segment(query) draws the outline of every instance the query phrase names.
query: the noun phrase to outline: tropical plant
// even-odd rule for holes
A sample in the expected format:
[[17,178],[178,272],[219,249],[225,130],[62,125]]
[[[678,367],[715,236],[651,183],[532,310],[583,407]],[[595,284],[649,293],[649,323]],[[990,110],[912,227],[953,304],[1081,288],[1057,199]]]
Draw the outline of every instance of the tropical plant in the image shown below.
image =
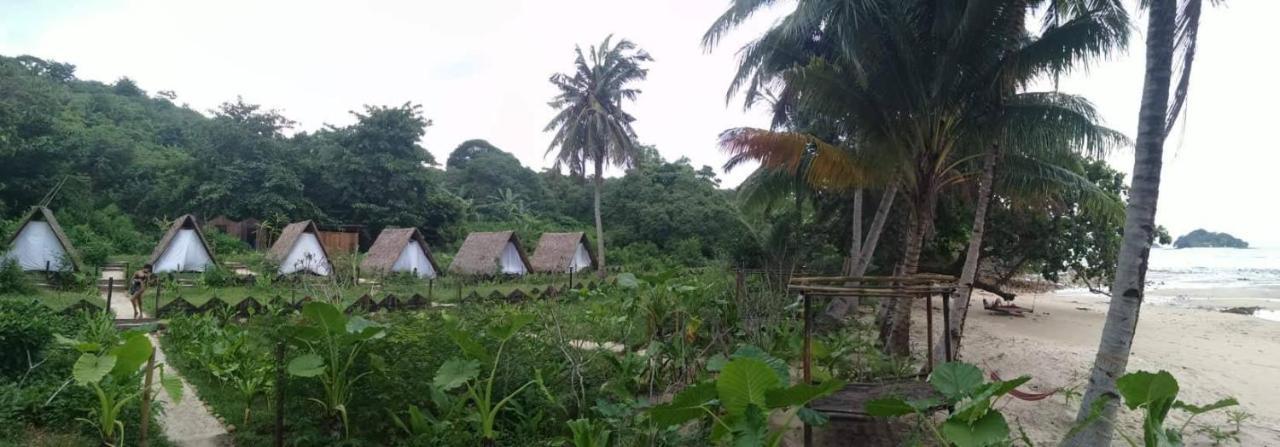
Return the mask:
[[[880,398],[868,402],[865,409],[869,415],[880,417],[894,417],[915,414],[920,425],[927,428],[929,432],[940,445],[963,447],[980,447],[1007,444],[1010,433],[1009,426],[1003,415],[994,405],[999,398],[1031,379],[1025,376],[1008,381],[984,382],[981,370],[972,365],[958,362],[949,362],[938,365],[931,373],[928,380],[941,399],[908,400],[897,397]],[[955,409],[937,427],[929,417],[930,412],[943,407]]]
[[571,73],[558,73],[551,76],[550,81],[560,92],[549,104],[558,111],[544,131],[556,131],[547,153],[556,152],[556,168],[565,167],[575,176],[585,176],[589,163],[594,171],[594,215],[596,230],[598,273],[602,279],[606,271],[604,236],[601,214],[601,195],[605,165],[633,166],[639,157],[635,131],[630,124],[636,119],[622,109],[624,100],[634,100],[640,92],[631,85],[645,79],[648,71],[642,64],[653,59],[626,39],[612,45],[612,36],[608,36],[598,46],[591,46],[587,53],[576,47],[575,71]]
[[[498,415],[512,400],[530,386],[540,382],[540,373],[535,371],[535,377],[505,396],[495,395],[494,388],[503,352],[508,342],[526,326],[534,321],[534,316],[527,314],[516,314],[490,325],[486,332],[497,341],[497,348],[492,354],[472,333],[462,328],[456,319],[446,319],[448,337],[462,350],[464,357],[448,360],[439,367],[434,378],[433,386],[444,392],[465,387],[464,397],[475,407],[470,417],[476,422],[483,445],[494,445],[497,434],[495,423]],[[481,377],[482,362],[488,369],[487,377]]]
[[[71,369],[71,377],[77,384],[92,389],[97,397],[97,406],[87,409],[91,417],[78,419],[96,428],[103,445],[123,446],[126,423],[119,418],[124,407],[144,393],[140,381],[140,371],[152,356],[153,348],[149,338],[143,332],[131,331],[121,336],[118,343],[106,345],[95,342],[84,342],[57,336],[59,342],[82,353]],[[182,394],[182,384],[176,376],[165,376],[162,365],[158,365],[160,382],[173,401],[180,402]],[[146,370],[144,374],[151,374],[152,370]]]
[[[755,347],[745,346],[738,350],[730,360],[709,367],[718,372],[717,378],[693,385],[676,394],[671,402],[653,407],[648,412],[653,423],[659,427],[674,427],[696,420],[705,420],[712,426],[708,441],[715,444],[741,446],[779,446],[783,435],[790,427],[793,420],[798,417],[806,423],[820,425],[826,421],[821,414],[804,406],[809,402],[832,393],[844,386],[841,380],[830,380],[817,384],[798,383],[791,386],[787,364]],[[773,414],[785,414],[784,421],[779,429],[771,429],[768,421]]]
[[[362,371],[360,367],[361,350],[368,341],[384,337],[387,333],[384,326],[359,316],[346,316],[332,304],[321,302],[307,302],[302,309],[302,321],[287,330],[290,339],[305,352],[288,363],[287,370],[290,375],[307,378],[318,378],[323,386],[323,399],[308,398],[321,406],[330,420],[339,424],[330,431],[345,438],[350,435],[348,407],[356,383],[374,371]],[[381,363],[374,354],[369,354],[370,363],[376,366]]]
[[[1146,35],[1146,68],[1135,149],[1133,176],[1125,218],[1123,238],[1115,278],[1110,289],[1111,299],[1089,383],[1077,414],[1077,422],[1089,420],[1095,404],[1101,396],[1114,392],[1117,378],[1126,370],[1145,289],[1144,277],[1156,226],[1154,221],[1159,192],[1164,144],[1180,113],[1188,92],[1196,48],[1203,0],[1151,0],[1140,3],[1148,9],[1148,25]],[[1103,445],[1109,442],[1113,431],[1112,420],[1117,408],[1116,403],[1103,401],[1101,417],[1095,419],[1064,444],[1075,446]],[[1175,54],[1180,57],[1176,88],[1171,96]]]
[[608,447],[612,433],[606,424],[588,419],[577,419],[566,422],[572,433],[571,442],[574,447]]
[[[1130,446],[1161,447],[1182,446],[1186,430],[1191,424],[1195,417],[1212,411],[1238,405],[1237,399],[1226,398],[1204,406],[1189,404],[1177,399],[1179,388],[1178,381],[1169,373],[1163,370],[1156,373],[1141,371],[1126,374],[1116,380],[1116,389],[1125,406],[1131,410],[1141,410],[1143,415],[1142,428],[1142,443],[1121,431],[1117,431]],[[1095,402],[1087,419],[1081,423],[1077,424],[1067,436],[1068,440],[1074,439],[1074,435],[1089,427],[1092,420],[1106,417],[1103,412],[1104,403],[1116,397],[1109,395]],[[1187,413],[1187,417],[1181,425],[1166,426],[1171,411],[1175,409]]]

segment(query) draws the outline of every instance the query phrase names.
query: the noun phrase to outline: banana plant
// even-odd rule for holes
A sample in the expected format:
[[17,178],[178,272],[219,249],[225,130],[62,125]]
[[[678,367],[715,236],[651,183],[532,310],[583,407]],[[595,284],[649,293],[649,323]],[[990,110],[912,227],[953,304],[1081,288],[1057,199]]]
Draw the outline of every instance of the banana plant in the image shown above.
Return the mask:
[[[711,424],[710,443],[719,445],[776,447],[782,443],[782,436],[796,417],[811,425],[820,425],[826,421],[820,414],[805,407],[809,402],[832,393],[844,386],[843,380],[830,380],[817,384],[802,383],[791,385],[786,363],[765,353],[757,348],[748,346],[739,349],[728,361],[709,366],[720,373],[714,380],[705,381],[686,388],[675,396],[671,402],[651,408],[648,413],[652,422],[660,428],[679,426],[694,420],[703,420]],[[786,414],[785,421],[779,429],[771,429],[768,420],[772,413]]]
[[[495,422],[498,414],[518,395],[530,386],[539,383],[540,374],[534,373],[535,379],[527,382],[505,396],[495,396],[494,387],[503,352],[508,342],[522,329],[533,321],[534,317],[528,314],[516,314],[504,320],[490,325],[486,332],[497,340],[498,347],[492,355],[471,332],[464,330],[454,317],[446,316],[446,331],[450,339],[460,347],[464,357],[451,359],[440,366],[434,378],[433,385],[444,392],[465,387],[464,396],[474,407],[474,416],[478,423],[482,445],[491,446],[496,442]],[[488,365],[488,375],[482,379],[480,375],[482,363]]]
[[[82,354],[72,366],[72,379],[79,385],[93,390],[97,399],[97,406],[87,409],[90,417],[76,419],[95,427],[104,446],[124,446],[125,422],[119,419],[123,409],[131,402],[139,398],[143,393],[140,370],[152,355],[153,347],[148,337],[142,332],[131,331],[126,333],[110,346],[105,346],[99,343],[83,342],[58,336],[58,341],[75,349]],[[174,402],[180,401],[182,393],[182,383],[177,377],[164,374],[163,365],[158,365],[160,383]]]
[[[362,371],[356,366],[362,347],[371,340],[382,338],[386,335],[386,327],[358,316],[348,317],[331,304],[323,302],[309,302],[303,306],[301,323],[286,330],[293,343],[303,349],[304,353],[290,361],[286,367],[289,375],[306,378],[318,378],[323,386],[324,394],[323,399],[309,398],[322,407],[330,418],[341,426],[341,434],[344,439],[349,437],[349,419],[347,409],[355,384],[373,371]],[[369,363],[378,364],[382,362],[372,361]]]

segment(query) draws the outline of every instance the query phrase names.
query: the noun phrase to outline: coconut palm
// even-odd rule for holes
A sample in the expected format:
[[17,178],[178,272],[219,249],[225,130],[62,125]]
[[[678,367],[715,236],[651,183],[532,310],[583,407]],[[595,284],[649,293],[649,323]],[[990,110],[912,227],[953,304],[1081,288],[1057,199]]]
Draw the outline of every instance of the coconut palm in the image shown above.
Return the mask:
[[[1086,100],[1054,93],[1014,97],[1014,93],[1042,75],[1060,73],[1076,63],[1124,44],[1127,15],[1112,1],[1030,1],[1024,0],[935,2],[883,0],[842,1],[816,0],[798,2],[795,11],[741,51],[742,65],[729,93],[745,88],[748,102],[755,100],[763,90],[782,83],[792,94],[794,106],[840,116],[852,131],[848,139],[897,161],[898,184],[910,209],[900,273],[915,274],[923,244],[931,235],[936,203],[943,190],[976,177],[960,170],[994,146],[1025,153],[1068,149],[1101,151],[1119,141],[1116,134],[1098,125]],[[769,0],[736,1],[703,40],[711,43]],[[907,354],[910,304],[900,299],[893,314],[892,352]],[[1024,29],[1028,15],[1041,6],[1047,21],[1039,35],[1032,36]]]
[[[1148,8],[1149,18],[1146,36],[1146,68],[1135,149],[1135,159],[1121,247],[1111,291],[1111,299],[1096,358],[1077,418],[1084,426],[1065,441],[1063,445],[1078,446],[1109,445],[1113,432],[1113,422],[1118,404],[1117,399],[1104,399],[1099,410],[1094,406],[1105,395],[1115,396],[1115,380],[1125,373],[1144,293],[1144,279],[1155,227],[1154,220],[1159,191],[1164,143],[1179,114],[1188,92],[1191,68],[1195,55],[1202,0],[1147,0],[1141,3]],[[1170,99],[1175,55],[1180,59],[1178,81]]]
[[652,60],[648,54],[626,39],[611,44],[612,36],[607,36],[599,46],[592,46],[585,54],[580,47],[576,47],[575,70],[571,73],[559,73],[551,76],[550,81],[560,91],[549,104],[558,112],[543,130],[556,132],[546,154],[556,153],[556,170],[566,166],[572,175],[585,176],[588,164],[592,167],[594,176],[594,215],[597,245],[598,275],[604,277],[606,271],[604,237],[601,215],[601,193],[605,165],[632,167],[641,154],[631,123],[636,119],[623,110],[623,101],[635,99],[640,92],[632,84],[647,78],[647,70],[642,64]]

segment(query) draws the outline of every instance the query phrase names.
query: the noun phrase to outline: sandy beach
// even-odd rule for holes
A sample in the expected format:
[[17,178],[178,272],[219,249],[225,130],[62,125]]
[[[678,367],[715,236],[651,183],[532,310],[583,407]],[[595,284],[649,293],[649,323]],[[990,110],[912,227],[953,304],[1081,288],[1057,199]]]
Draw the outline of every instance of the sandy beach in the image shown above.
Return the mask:
[[[1242,427],[1241,446],[1280,446],[1280,323],[1252,316],[1224,313],[1207,307],[1235,305],[1235,300],[1213,300],[1213,306],[1183,298],[1175,290],[1164,290],[1150,297],[1141,314],[1129,370],[1168,370],[1180,381],[1180,400],[1195,404],[1206,404],[1225,397],[1235,397],[1252,416]],[[1107,297],[1074,292],[1018,296],[1018,305],[1036,308],[1034,313],[1022,318],[992,314],[980,308],[979,298],[993,299],[992,295],[976,294],[967,325],[960,358],[1009,379],[1024,374],[1033,376],[1026,388],[1035,391],[1074,387],[1082,393],[1097,347],[1107,308]],[[1073,423],[1079,400],[1066,404],[1060,394],[1036,403],[1007,399],[1001,403],[1011,423],[1022,425],[1036,445],[1056,445]],[[1221,411],[1196,418],[1194,425],[1205,423],[1227,429],[1226,414]],[[1127,414],[1121,421],[1128,433],[1140,436],[1135,415]],[[1212,445],[1206,436],[1188,433],[1188,445]],[[1248,300],[1247,305],[1258,305],[1272,300]],[[1172,417],[1180,423],[1186,418],[1177,412]]]

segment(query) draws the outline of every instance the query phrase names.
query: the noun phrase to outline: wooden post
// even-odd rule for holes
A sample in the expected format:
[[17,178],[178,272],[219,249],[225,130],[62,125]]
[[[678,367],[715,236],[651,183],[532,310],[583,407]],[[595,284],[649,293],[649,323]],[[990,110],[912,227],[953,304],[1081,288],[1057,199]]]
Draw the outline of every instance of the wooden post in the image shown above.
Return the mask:
[[[160,298],[163,286],[162,282],[157,281],[157,284],[155,296],[155,318],[159,319],[160,309]],[[139,300],[139,305],[141,305],[141,296]]]
[[950,362],[954,360],[950,338],[952,329],[950,308],[950,292],[942,294],[943,305],[944,345],[945,358],[943,359],[947,362]]
[[106,310],[107,309],[109,313],[111,310],[111,304],[113,295],[114,283],[114,277],[108,278],[108,285],[107,296],[106,300],[107,304]]
[[[803,343],[802,361],[803,371],[803,383],[807,385],[811,384],[812,380],[812,357],[811,346],[812,333],[811,302],[809,297],[806,293],[801,293],[801,297],[803,305],[803,332],[804,336]],[[803,426],[803,442],[805,447],[811,447],[813,442],[812,437],[812,427],[806,423]]]
[[428,297],[427,295],[428,301],[434,302],[433,292],[434,278],[430,278],[432,279],[429,279],[428,288]]
[[575,269],[571,266],[569,270],[569,283],[568,287],[571,291],[573,287]]
[[154,351],[148,360],[144,382],[144,388],[142,392],[140,404],[141,422],[140,420],[139,447],[148,447],[149,437],[150,407],[152,396],[153,373],[155,366],[155,356]]
[[284,415],[285,395],[284,393],[285,381],[284,365],[285,361],[285,344],[282,342],[278,342],[276,348],[276,382],[275,386],[276,394],[276,409],[274,428],[274,446],[279,447],[284,447]]
[[925,369],[926,373],[931,372],[934,364],[933,347],[933,338],[934,328],[932,306],[932,294],[925,295],[926,307],[926,353],[927,361]]

